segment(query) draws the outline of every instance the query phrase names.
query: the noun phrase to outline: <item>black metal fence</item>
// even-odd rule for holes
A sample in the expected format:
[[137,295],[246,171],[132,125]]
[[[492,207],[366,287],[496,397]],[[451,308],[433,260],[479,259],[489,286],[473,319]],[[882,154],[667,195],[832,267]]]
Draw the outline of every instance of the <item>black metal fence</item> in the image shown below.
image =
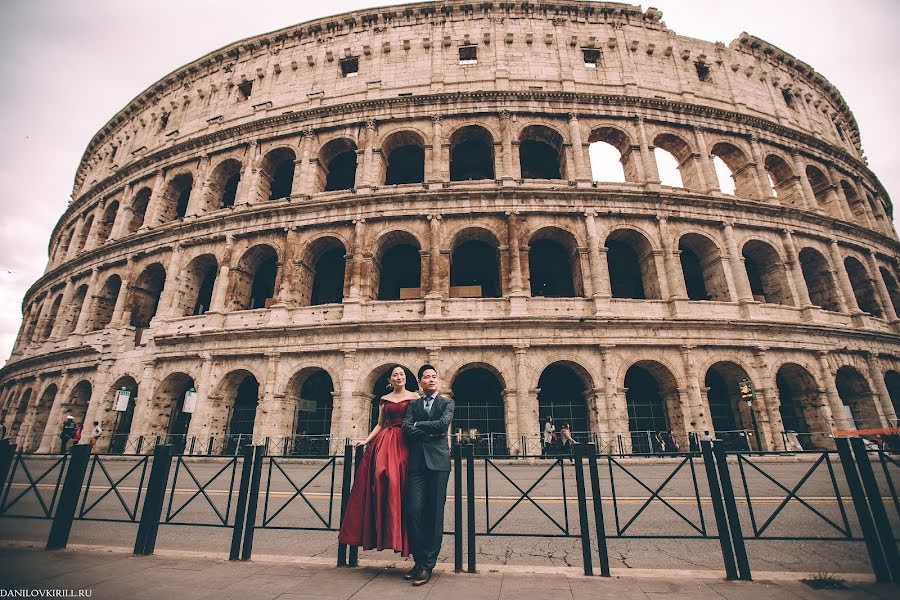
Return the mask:
[[[531,468],[517,470],[513,462],[479,455],[474,445],[454,445],[450,496],[453,526],[444,534],[452,537],[455,570],[477,571],[479,539],[494,537],[557,539],[580,547],[584,574],[593,575],[595,553],[601,576],[610,576],[609,544],[621,540],[706,540],[718,543],[728,579],[751,579],[752,567],[746,546],[777,541],[818,541],[863,543],[877,581],[900,581],[896,536],[900,530],[900,506],[896,492],[900,461],[879,449],[868,449],[860,438],[835,439],[836,451],[809,450],[796,476],[797,462],[769,461],[773,454],[730,449],[727,444],[702,442],[700,452],[681,452],[655,464],[652,477],[644,469],[645,461],[598,453],[595,444],[576,444],[571,456],[532,457]],[[90,446],[79,445],[69,454],[24,454],[0,440],[0,518],[52,519],[46,549],[65,548],[75,521],[103,521],[136,524],[134,554],[153,554],[160,526],[173,525],[226,528],[231,530],[230,559],[251,559],[255,530],[338,531],[360,454],[347,444],[342,455],[299,459],[265,446],[243,446],[239,455],[209,460],[174,453],[171,445],[157,445],[152,456],[92,454]],[[338,546],[337,566],[358,564],[358,548]]]

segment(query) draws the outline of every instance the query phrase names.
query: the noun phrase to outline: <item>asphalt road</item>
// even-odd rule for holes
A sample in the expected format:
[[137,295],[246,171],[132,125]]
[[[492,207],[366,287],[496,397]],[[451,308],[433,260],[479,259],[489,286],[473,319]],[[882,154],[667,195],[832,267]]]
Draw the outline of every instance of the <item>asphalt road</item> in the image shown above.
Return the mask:
[[[752,569],[763,571],[870,572],[864,543],[846,539],[862,537],[841,467],[834,456],[832,462],[789,459],[778,462],[756,459],[728,465]],[[610,461],[601,456],[598,472],[610,559],[613,567],[722,569],[722,559],[703,460]],[[540,462],[504,464],[475,459],[476,558],[480,565],[496,564],[581,566],[582,561],[575,473],[571,463]],[[336,556],[342,471],[341,461],[266,460],[263,466],[253,550],[255,554],[321,556]],[[228,554],[241,469],[228,461],[205,462],[190,459],[172,465],[156,547]],[[151,461],[109,459],[91,462],[70,543],[132,547]],[[50,458],[34,456],[17,468],[0,516],[0,539],[46,541],[50,520],[12,517],[43,515],[43,506],[50,506],[60,469]],[[900,518],[880,465],[874,464],[895,534],[900,534]],[[589,473],[585,471],[595,570],[597,554]],[[454,514],[452,473],[445,516],[445,530],[452,531]],[[453,536],[446,535],[441,560],[453,562]],[[361,563],[368,557],[391,558],[390,552],[361,552]],[[900,483],[900,467],[890,467],[895,484]],[[801,480],[795,496],[784,502]],[[28,478],[37,482],[38,497]]]

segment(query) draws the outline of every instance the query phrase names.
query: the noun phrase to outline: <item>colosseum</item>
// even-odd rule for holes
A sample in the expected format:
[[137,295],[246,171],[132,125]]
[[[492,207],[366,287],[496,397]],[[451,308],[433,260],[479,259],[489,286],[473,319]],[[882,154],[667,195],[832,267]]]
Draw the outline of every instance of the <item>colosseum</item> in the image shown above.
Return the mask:
[[[99,451],[141,454],[165,442],[196,454],[230,453],[249,440],[290,456],[328,453],[367,434],[391,365],[435,364],[457,405],[453,434],[495,454],[538,453],[541,424],[548,415],[607,452],[653,451],[656,431],[670,431],[683,449],[704,430],[761,451],[829,446],[834,431],[888,426],[900,411],[900,291],[892,203],[878,178],[868,169],[854,116],[838,90],[809,64],[746,32],[728,45],[682,37],[666,27],[658,10],[614,3],[561,0],[545,3],[442,0],[366,10],[325,18],[235,42],[175,70],[138,95],[91,138],[77,171],[71,201],[51,235],[47,268],[23,298],[23,324],[10,359],[0,373],[0,400],[9,437],[24,451],[55,452],[64,418],[103,423]],[[743,379],[753,382],[752,403],[738,389]],[[663,163],[675,165],[673,178],[661,177]]]

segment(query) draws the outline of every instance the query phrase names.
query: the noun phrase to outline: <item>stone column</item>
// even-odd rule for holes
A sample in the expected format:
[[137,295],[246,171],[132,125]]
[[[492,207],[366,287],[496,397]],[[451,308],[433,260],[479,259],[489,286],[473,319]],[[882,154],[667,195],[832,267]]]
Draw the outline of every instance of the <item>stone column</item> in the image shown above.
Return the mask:
[[869,377],[874,383],[878,396],[883,414],[886,421],[885,425],[890,426],[895,423],[897,419],[897,415],[884,379],[884,368],[879,359],[874,353],[868,352],[866,355]]
[[519,220],[518,212],[513,211],[506,212],[507,220],[507,224],[508,242],[510,254],[510,288],[513,294],[526,294],[523,289],[522,268],[521,264],[519,230],[518,224]]
[[257,423],[254,427],[253,438],[255,444],[264,444],[267,437],[269,438],[269,448],[279,448],[283,438],[292,434],[291,427],[293,420],[292,410],[288,408],[284,392],[276,393],[276,385],[279,380],[280,352],[274,351],[267,354],[266,382],[262,387],[262,396],[257,412]]
[[825,351],[817,351],[816,355],[823,387],[826,398],[826,402],[821,406],[826,422],[831,426],[832,430],[837,429],[841,430],[856,429],[853,425],[846,417],[843,409],[843,405],[836,387],[835,378],[836,374],[832,370],[828,362],[828,353]]
[[214,410],[210,398],[212,359],[210,354],[205,352],[198,355],[201,362],[199,378],[194,382],[197,395],[197,402],[195,410],[191,417],[187,434],[188,448],[191,442],[191,438],[196,438],[195,445],[195,454],[202,454],[206,452],[208,440],[211,433],[211,421]]
[[585,154],[584,147],[582,142],[581,129],[576,112],[570,112],[568,115],[569,135],[572,145],[574,160],[574,178],[570,174],[569,179],[588,182],[592,179],[588,162],[585,161]]
[[641,115],[636,118],[640,151],[640,156],[643,163],[643,171],[646,177],[645,184],[659,185],[661,182],[655,157],[649,144],[645,132],[644,119]]
[[712,425],[709,413],[709,408],[704,404],[700,388],[700,384],[692,352],[693,346],[685,344],[681,346],[681,352],[683,365],[687,383],[687,393],[689,400],[689,405],[685,413],[685,420],[689,424],[686,432],[712,430]]
[[316,192],[315,185],[318,163],[317,158],[311,156],[315,135],[312,129],[306,129],[301,134],[300,152],[301,160],[299,183],[295,185],[297,193],[310,196]]
[[799,152],[795,150],[791,152],[791,156],[800,184],[803,200],[806,207],[810,210],[818,210],[818,203],[807,176],[806,169]]
[[347,438],[351,440],[363,440],[369,432],[360,428],[355,417],[360,408],[357,396],[354,391],[356,384],[356,378],[355,350],[349,349],[343,351],[343,363],[340,386],[341,392],[341,424],[338,430],[340,438]]
[[51,330],[48,334],[48,339],[55,339],[59,337],[63,326],[69,319],[72,308],[72,297],[74,286],[72,278],[70,276],[66,281],[59,310],[57,314],[55,322]]
[[731,223],[725,222],[723,225],[723,232],[729,256],[728,263],[732,272],[732,276],[738,296],[738,301],[743,304],[753,302],[753,298],[749,281],[744,264],[743,258],[738,250]]
[[57,392],[49,412],[43,434],[37,452],[51,452],[61,450],[58,434],[61,430],[67,411],[67,398],[69,393],[69,389],[71,384],[67,369],[61,369],[60,378]]
[[110,326],[117,328],[128,325],[130,320],[126,310],[126,306],[128,301],[128,297],[130,293],[130,287],[133,276],[130,269],[127,272],[123,273],[119,290],[114,307],[110,323]]
[[538,405],[536,395],[532,393],[528,379],[527,360],[528,344],[523,343],[512,346],[515,354],[516,374],[516,399],[517,405],[513,411],[509,406],[506,413],[508,437],[515,439],[524,436],[530,440],[540,435],[540,429]]
[[827,163],[827,166],[830,178],[834,185],[834,190],[837,196],[841,210],[844,214],[845,220],[852,222],[856,219],[851,206],[841,183],[842,178],[840,174],[832,163]]
[[679,257],[680,251],[673,248],[668,225],[668,218],[661,215],[658,219],[658,225],[660,236],[660,241],[663,253],[663,261],[665,268],[665,276],[668,286],[670,299],[675,300],[681,299],[682,300],[687,299],[686,285],[684,281]]
[[793,284],[793,288],[796,292],[795,298],[798,298],[800,307],[805,308],[812,306],[805,280],[803,277],[798,256],[796,249],[796,244],[793,238],[791,230],[787,229],[783,231],[782,242],[785,251],[786,259],[785,265],[788,270],[789,279]]
[[106,204],[106,201],[100,203],[96,209],[88,213],[88,216],[93,216],[90,229],[87,235],[83,251],[88,251],[97,247],[97,237],[98,239],[100,229],[99,222],[103,217],[103,210]]
[[775,192],[770,183],[768,175],[765,168],[765,160],[763,156],[762,149],[758,138],[754,135],[750,135],[749,139],[752,157],[755,164],[756,173],[764,199],[769,199],[773,201],[777,201]]
[[851,315],[857,315],[863,313],[860,309],[848,274],[845,267],[841,253],[836,240],[832,240],[830,246],[832,262],[836,273],[838,286],[844,297],[845,303],[848,308]]
[[757,399],[753,407],[760,430],[761,444],[764,449],[779,451],[785,450],[783,435],[784,430],[780,412],[780,399],[777,392],[770,387],[770,379],[767,375],[769,371],[766,356],[766,347],[757,347],[753,349],[755,373],[750,375],[753,383]]
[[431,115],[432,128],[430,166],[427,176],[428,183],[438,183],[446,179],[445,168],[450,166],[444,164],[444,162],[441,127],[442,123],[442,115]]
[[358,181],[355,187],[370,186],[375,186],[374,152],[376,132],[376,124],[374,118],[367,118],[365,123],[366,133],[366,141],[363,153],[362,170],[363,175],[361,185]]
[[155,171],[155,176],[149,201],[145,213],[145,217],[139,231],[145,231],[159,224],[161,218],[160,215],[162,208],[161,206],[163,189],[167,179],[165,171],[162,169]]
[[363,270],[365,235],[365,219],[353,220],[354,228],[351,244],[350,252],[347,256],[349,260],[349,288],[347,296],[343,300],[344,308],[342,320],[358,320],[361,316],[361,303],[365,300],[364,295],[367,291],[363,284]]
[[[98,294],[97,286],[98,282],[98,270],[93,268],[89,279],[87,291],[73,331],[76,334],[82,334],[86,332],[88,322],[92,316],[94,302]],[[120,296],[123,291],[120,287]]]
[[706,184],[705,188],[705,193],[721,192],[721,190],[713,162],[706,143],[702,128],[697,126],[692,128],[699,157],[699,162],[700,172]]
[[77,219],[73,228],[73,235],[69,243],[66,253],[64,261],[65,262],[72,260],[78,253],[78,242],[86,215],[82,214]]
[[883,308],[886,320],[893,324],[898,322],[898,317],[891,298],[880,270],[874,253],[870,247],[866,252],[868,264]]
[[429,229],[428,276],[429,274],[428,291],[425,297],[425,317],[430,318],[436,318],[441,316],[442,310],[444,272],[446,268],[442,265],[441,244],[441,214],[436,214],[428,215]]
[[500,163],[501,172],[497,174],[499,179],[514,179],[516,171],[513,164],[512,138],[511,129],[511,113],[506,110],[501,110],[499,114],[500,121],[501,137],[502,155]]
[[225,247],[219,268],[217,276],[214,283],[209,312],[220,313],[225,312],[226,302],[226,296],[229,285],[229,275],[234,247],[234,239],[232,234],[228,234],[226,237]]
[[257,140],[250,140],[247,145],[247,149],[242,166],[243,172],[242,172],[235,198],[234,206],[237,207],[250,205],[258,202],[258,166],[259,146]]
[[157,311],[157,316],[170,317],[175,317],[183,287],[183,273],[181,266],[183,251],[183,247],[181,243],[176,243],[173,246],[166,271],[166,277],[163,289],[161,293]]
[[134,212],[130,206],[132,201],[134,192],[134,184],[130,183],[125,185],[123,195],[108,239],[111,241],[123,237],[126,233],[127,228]]
[[605,252],[601,255],[595,218],[597,213],[591,212],[584,213],[588,247],[588,255],[595,308],[595,312],[598,313],[608,309],[611,292],[608,270],[605,259]]
[[853,183],[857,193],[857,195],[862,206],[867,226],[871,229],[876,229],[877,220],[868,201],[866,190],[862,183],[862,179],[854,178]]
[[206,208],[205,203],[208,197],[210,157],[208,154],[203,154],[199,159],[196,169],[193,175],[193,185],[189,197],[185,213],[185,218],[191,217],[195,217],[202,214]]

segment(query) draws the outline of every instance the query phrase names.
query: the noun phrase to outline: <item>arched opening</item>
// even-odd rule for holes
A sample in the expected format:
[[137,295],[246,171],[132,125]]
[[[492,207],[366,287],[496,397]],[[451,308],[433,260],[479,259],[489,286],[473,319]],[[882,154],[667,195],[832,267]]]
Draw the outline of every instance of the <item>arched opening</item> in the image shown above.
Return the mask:
[[[884,374],[884,380],[894,411],[896,417],[900,418],[900,373],[891,369]],[[900,421],[896,418],[893,422],[889,423],[890,426],[896,427]]]
[[83,380],[74,386],[69,396],[68,402],[65,407],[65,416],[71,415],[76,423],[83,426],[84,431],[91,431],[85,419],[92,394],[92,386],[87,380]]
[[504,386],[497,374],[490,369],[483,366],[472,365],[462,368],[454,377],[451,387],[455,408],[452,431],[458,441],[470,440],[474,445],[476,454],[482,456],[494,456],[508,454],[504,413]]
[[591,387],[588,377],[581,367],[563,362],[556,362],[543,369],[538,381],[538,410],[540,423],[542,427],[548,416],[552,416],[557,433],[566,422],[574,438],[581,443],[591,442],[591,431],[586,394]]
[[785,444],[788,450],[797,448],[798,444],[803,449],[827,448],[829,444],[830,427],[819,411],[822,403],[818,386],[810,373],[801,366],[794,364],[786,364],[781,367],[776,376],[776,383],[780,404],[780,414],[785,435]]
[[857,192],[854,186],[850,185],[846,180],[841,180],[840,183],[841,188],[847,200],[847,202],[855,222],[865,226],[868,222],[866,217],[866,213],[864,205]]
[[224,397],[229,408],[228,425],[222,452],[227,455],[237,454],[246,444],[252,444],[253,433],[259,398],[259,383],[253,375],[241,369],[226,376]]
[[785,205],[803,208],[804,204],[800,188],[792,168],[785,160],[775,154],[769,154],[765,160],[764,165],[769,177],[772,187],[779,202]]
[[65,259],[71,244],[74,238],[74,226],[65,234],[64,241],[62,241],[58,244],[54,262],[58,262]]
[[618,129],[610,127],[601,127],[592,131],[588,139],[589,149],[589,157],[593,182],[641,182],[640,172],[635,155],[631,150],[632,144],[630,139],[625,133]]
[[709,409],[709,416],[717,440],[722,440],[729,450],[739,450],[760,449],[753,430],[750,409],[745,401],[740,398],[739,381],[749,378],[745,370],[734,362],[722,361],[711,366],[707,371],[704,381]]
[[689,233],[682,236],[679,241],[680,260],[688,296],[690,300],[700,301],[705,300],[725,302],[730,301],[730,296],[720,253],[718,248],[713,241],[702,235],[694,233]]
[[770,244],[757,240],[750,240],[744,246],[742,251],[747,275],[754,300],[764,303],[789,305],[793,305],[793,301],[788,283],[784,265],[777,251]]
[[159,222],[164,223],[177,219],[183,219],[187,212],[188,204],[193,186],[193,176],[189,173],[182,173],[173,177],[167,186],[160,199]]
[[424,141],[419,134],[411,131],[402,131],[394,133],[387,137],[382,145],[382,151],[386,157],[387,163],[384,179],[385,185],[398,185],[424,182],[424,168],[425,162]]
[[390,375],[396,366],[403,368],[406,378],[405,385],[405,389],[411,392],[415,392],[419,391],[419,386],[416,374],[405,366],[392,364],[384,369],[381,374],[375,381],[372,391],[372,399],[370,409],[369,431],[378,423],[380,401],[381,397],[391,392]]
[[879,271],[886,287],[895,314],[900,314],[900,287],[898,287],[898,283],[893,274],[886,267],[879,267]]
[[620,229],[611,233],[606,240],[607,258],[612,298],[645,299],[661,299],[661,293],[652,248],[646,237],[637,231],[626,229]]
[[882,317],[882,311],[875,292],[874,286],[867,270],[863,264],[857,259],[851,256],[844,259],[845,268],[850,280],[854,295],[858,305],[861,310],[876,317]]
[[209,179],[208,197],[206,209],[210,211],[222,208],[229,208],[234,206],[241,177],[242,166],[239,160],[233,159],[226,159],[218,164],[212,172]]
[[580,260],[576,241],[570,233],[556,228],[546,228],[537,232],[530,240],[528,257],[531,294],[534,297],[574,297],[582,295]]
[[142,187],[136,194],[131,206],[131,217],[128,226],[128,233],[135,233],[144,223],[146,211],[148,206],[151,194],[151,189],[147,187]]
[[100,220],[97,224],[97,244],[100,245],[104,244],[109,238],[119,209],[119,201],[113,201],[106,206]]
[[8,439],[15,441],[20,433],[21,425],[23,424],[28,412],[28,406],[30,402],[32,394],[31,388],[27,388],[22,392],[15,410],[9,429]]
[[495,179],[493,138],[488,130],[476,125],[469,125],[456,130],[450,138],[450,181]]
[[37,332],[38,321],[43,307],[43,300],[40,304],[34,303],[30,305],[24,328],[22,338],[26,343],[33,342]]
[[346,256],[346,250],[342,242],[333,237],[324,237],[312,242],[306,252],[303,263],[309,273],[300,283],[300,305],[317,305],[339,303],[343,300],[345,284]]
[[55,384],[51,384],[44,391],[34,409],[33,418],[28,435],[29,439],[25,441],[25,450],[38,451],[45,442],[48,447],[52,445],[53,438],[57,436],[59,432],[49,432],[45,431],[50,413],[57,394],[58,389]]
[[565,159],[563,151],[563,140],[561,135],[551,128],[540,125],[530,125],[523,129],[519,137],[519,156],[521,179],[538,179],[557,180],[563,178]]
[[656,158],[658,170],[662,184],[674,187],[679,187],[695,191],[702,191],[697,172],[696,161],[693,157],[693,152],[689,144],[674,134],[665,133],[657,136],[654,141],[654,157]]
[[150,322],[156,314],[162,290],[165,284],[166,274],[164,268],[157,262],[144,269],[131,287],[130,318],[130,325],[137,328],[145,328],[150,326]]
[[168,416],[167,422],[160,422],[160,427],[153,432],[163,438],[163,442],[173,446],[173,453],[182,454],[187,444],[187,435],[192,413],[184,411],[185,397],[188,392],[194,390],[195,384],[192,378],[187,374],[178,372],[171,374],[165,378],[158,388],[154,397],[153,404],[154,408],[159,411],[160,417]]
[[829,197],[832,186],[826,175],[819,169],[812,165],[806,165],[806,174],[818,206],[826,210],[834,216],[839,216],[840,214],[836,207],[829,206]]
[[293,376],[288,386],[287,396],[295,408],[295,423],[293,429],[293,440],[290,451],[295,456],[326,456],[330,454],[330,445],[334,387],[331,378],[324,369],[305,369]]
[[319,153],[318,189],[326,192],[330,191],[347,190],[355,188],[356,184],[357,153],[356,144],[348,138],[338,138],[330,141],[323,146]]
[[712,147],[711,152],[720,190],[724,193],[744,198],[755,198],[759,196],[756,186],[755,171],[748,156],[738,147],[726,142],[719,142]]
[[[139,388],[137,383],[131,376],[123,376],[112,386],[109,396],[114,397],[118,391],[128,392],[128,402],[123,406],[119,406],[125,410],[114,410],[115,416],[111,428],[111,433],[109,441],[108,452],[114,454],[121,454],[136,446],[129,442],[135,406],[138,399]],[[92,428],[92,424],[86,424],[85,429],[88,434]],[[109,424],[101,422],[101,428],[106,431]],[[101,443],[104,438],[100,437]]]
[[671,373],[661,364],[651,361],[640,361],[627,370],[624,380],[631,446],[631,452],[636,454],[664,451],[658,445],[656,433],[672,431],[672,416],[678,401],[677,383]]
[[841,401],[845,419],[857,429],[872,428],[882,427],[881,419],[876,404],[876,400],[864,376],[855,368],[848,366],[843,366],[838,369],[835,379],[835,384]]
[[51,336],[62,302],[62,294],[59,294],[55,299],[51,305],[51,307],[46,319],[43,330],[38,339],[41,341],[47,340]]
[[421,259],[418,241],[412,236],[405,232],[394,232],[384,237],[380,246],[373,259],[373,275],[375,279],[378,300],[397,300],[421,297]]
[[260,182],[261,188],[260,192],[261,197],[273,200],[291,197],[296,156],[294,152],[287,148],[278,148],[267,153],[262,161]]
[[211,254],[204,254],[191,260],[184,272],[183,279],[184,286],[180,309],[180,316],[195,316],[204,314],[210,309],[213,291],[218,271],[218,264],[215,256]]
[[83,284],[77,288],[73,296],[68,309],[64,309],[67,313],[60,328],[60,337],[66,337],[74,331],[79,319],[88,295],[88,288],[87,284]]
[[806,247],[799,252],[799,260],[805,284],[807,288],[811,303],[827,310],[837,312],[841,310],[838,292],[830,266],[824,255],[811,247]]
[[88,327],[89,331],[96,331],[104,329],[111,322],[115,306],[121,287],[121,278],[117,275],[111,275],[106,280],[99,294],[94,297],[93,312]]
[[85,221],[78,236],[76,252],[79,253],[84,250],[95,218],[91,215]]
[[229,302],[231,310],[235,311],[265,308],[274,296],[275,286],[278,268],[278,256],[274,248],[265,244],[261,244],[248,249],[242,256],[237,267],[233,272]]
[[501,294],[499,267],[499,251],[496,239],[485,230],[476,229],[468,231],[456,239],[451,255],[450,264],[450,275],[451,297],[466,297],[499,298]]

